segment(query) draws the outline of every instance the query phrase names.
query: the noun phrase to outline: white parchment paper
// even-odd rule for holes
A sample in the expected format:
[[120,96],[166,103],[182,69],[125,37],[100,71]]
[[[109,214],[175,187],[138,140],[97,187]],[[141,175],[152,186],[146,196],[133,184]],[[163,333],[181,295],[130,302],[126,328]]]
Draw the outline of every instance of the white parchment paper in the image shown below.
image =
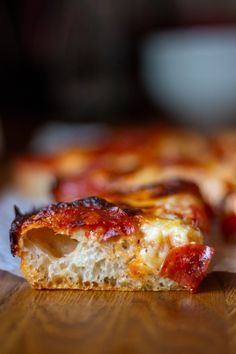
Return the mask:
[[9,234],[10,226],[14,218],[14,205],[18,206],[22,212],[30,211],[34,207],[40,207],[45,205],[50,202],[50,201],[45,198],[36,198],[33,200],[29,198],[24,197],[17,192],[12,188],[7,188],[0,196],[0,269],[8,271],[16,275],[21,275],[20,270],[20,260],[16,257],[12,257],[10,250],[10,245]]

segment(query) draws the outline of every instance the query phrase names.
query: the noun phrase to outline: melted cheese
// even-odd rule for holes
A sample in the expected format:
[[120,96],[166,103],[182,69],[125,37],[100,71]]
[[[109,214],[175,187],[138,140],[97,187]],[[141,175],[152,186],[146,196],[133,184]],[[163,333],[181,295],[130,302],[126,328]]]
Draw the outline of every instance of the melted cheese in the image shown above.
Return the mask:
[[145,223],[141,226],[141,230],[143,234],[143,238],[141,244],[141,249],[137,257],[135,262],[136,266],[136,271],[138,268],[140,273],[154,272],[158,272],[162,264],[168,253],[171,248],[180,246],[191,243],[202,243],[203,241],[202,233],[198,230],[192,228],[191,226],[185,225],[179,219],[173,220],[166,220],[158,219],[149,223]]

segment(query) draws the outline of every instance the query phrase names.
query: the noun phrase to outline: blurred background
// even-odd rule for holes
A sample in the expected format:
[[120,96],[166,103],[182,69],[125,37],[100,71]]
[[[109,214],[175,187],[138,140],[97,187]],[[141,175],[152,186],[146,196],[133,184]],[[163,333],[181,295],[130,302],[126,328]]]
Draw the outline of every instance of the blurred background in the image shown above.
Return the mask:
[[236,119],[236,0],[212,0],[202,1],[180,0],[50,0],[1,0],[0,5],[0,112],[5,150],[9,153],[15,153],[24,148],[32,135],[41,125],[50,120],[73,122],[101,122],[118,123],[132,121],[143,123],[149,119],[165,122],[172,122],[204,129],[233,123]]

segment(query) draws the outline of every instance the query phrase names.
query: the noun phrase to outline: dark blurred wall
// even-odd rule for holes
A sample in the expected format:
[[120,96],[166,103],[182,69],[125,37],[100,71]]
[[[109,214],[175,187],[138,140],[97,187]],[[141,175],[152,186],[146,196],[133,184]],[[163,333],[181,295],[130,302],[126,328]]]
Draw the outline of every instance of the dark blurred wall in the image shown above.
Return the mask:
[[227,0],[190,1],[186,0],[101,0],[97,1],[91,0],[1,0],[0,5],[0,75],[1,79],[0,94],[0,108],[2,112],[24,116],[29,115],[51,116],[76,118],[81,117],[93,119],[117,115],[153,113],[154,109],[144,91],[139,71],[139,51],[143,38],[152,32],[172,27],[191,25],[204,23],[208,24],[234,21],[236,13],[236,2]]
[[138,50],[141,39],[148,33],[158,27],[166,25],[174,13],[167,1],[150,1],[140,0],[120,1],[102,0],[98,1],[90,0],[58,0],[54,1],[38,0],[23,0],[19,1],[1,1],[0,8],[0,21],[1,25],[0,38],[1,55],[0,60],[1,90],[0,101],[1,109],[6,111],[60,114],[77,117],[78,115],[91,116],[113,113],[121,114],[125,112],[139,112],[147,109],[147,101],[140,82],[138,67]]

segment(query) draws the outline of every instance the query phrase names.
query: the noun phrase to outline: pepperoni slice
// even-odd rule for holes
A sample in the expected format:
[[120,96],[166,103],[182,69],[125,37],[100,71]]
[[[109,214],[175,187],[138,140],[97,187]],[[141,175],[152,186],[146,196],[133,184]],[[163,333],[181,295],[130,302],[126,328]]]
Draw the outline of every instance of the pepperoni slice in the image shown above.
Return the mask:
[[167,256],[161,269],[159,275],[170,279],[176,282],[180,285],[194,293],[196,292],[199,285],[205,275],[210,262],[212,257],[214,253],[214,249],[208,246],[197,244],[190,244],[184,246],[178,247],[171,249]]

